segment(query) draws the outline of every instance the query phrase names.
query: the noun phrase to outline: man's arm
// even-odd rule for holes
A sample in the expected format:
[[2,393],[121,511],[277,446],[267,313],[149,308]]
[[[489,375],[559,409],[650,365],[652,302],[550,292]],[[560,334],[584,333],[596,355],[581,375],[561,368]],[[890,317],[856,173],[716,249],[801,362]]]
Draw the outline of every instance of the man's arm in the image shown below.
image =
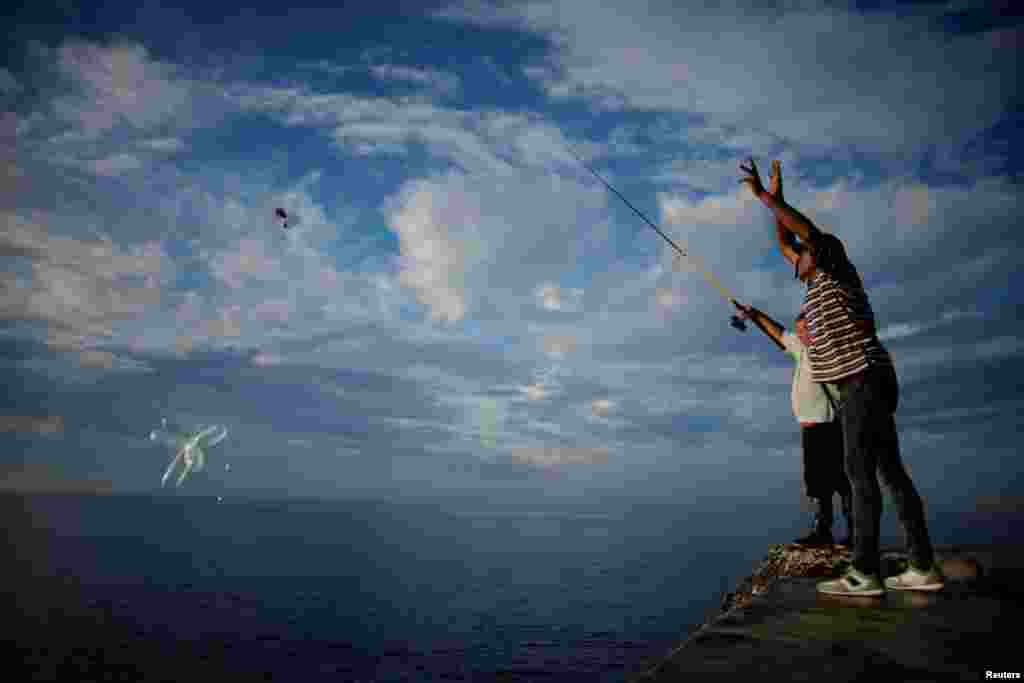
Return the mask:
[[[777,218],[775,222],[777,239],[782,253],[787,262],[795,266],[799,256],[795,237]],[[780,201],[784,201],[783,183],[781,169],[781,162],[773,159],[772,166],[772,171],[767,189],[770,194]]]
[[812,243],[820,232],[814,224],[802,214],[783,200],[778,199],[766,191],[757,194],[757,198],[774,213],[778,226],[789,233],[799,236],[804,243]]
[[736,302],[736,307],[774,342],[782,351],[786,350],[785,346],[782,341],[782,337],[784,330],[781,325],[763,313],[751,306],[745,306]]

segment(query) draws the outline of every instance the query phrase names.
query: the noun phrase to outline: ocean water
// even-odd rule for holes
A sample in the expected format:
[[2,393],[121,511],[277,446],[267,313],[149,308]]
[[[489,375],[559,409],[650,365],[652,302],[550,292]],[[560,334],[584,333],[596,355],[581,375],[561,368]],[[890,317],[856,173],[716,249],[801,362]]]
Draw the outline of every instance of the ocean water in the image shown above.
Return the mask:
[[13,628],[7,645],[42,678],[77,681],[116,675],[123,680],[173,680],[228,675],[232,680],[333,681],[623,681],[659,659],[718,607],[721,597],[764,556],[768,544],[787,540],[802,524],[798,507],[722,501],[721,508],[696,510],[679,505],[634,505],[610,512],[569,506],[527,509],[392,502],[270,502],[170,496],[61,496],[3,496],[5,581],[1,594]]

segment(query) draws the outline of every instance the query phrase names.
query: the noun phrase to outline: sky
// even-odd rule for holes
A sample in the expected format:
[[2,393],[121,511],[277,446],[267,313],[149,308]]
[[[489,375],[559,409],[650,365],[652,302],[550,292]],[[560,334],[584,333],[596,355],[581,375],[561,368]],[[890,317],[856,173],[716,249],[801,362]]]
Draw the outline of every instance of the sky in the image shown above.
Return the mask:
[[[0,258],[3,264],[0,297],[0,489],[154,492],[173,453],[147,436],[165,420],[184,431],[215,422],[230,432],[181,488],[184,494],[329,498],[464,496],[507,501],[641,499],[697,502],[724,494],[797,500],[801,494],[799,429],[790,405],[791,362],[760,332],[729,327],[733,308],[700,272],[711,272],[728,292],[790,328],[805,291],[776,246],[772,216],[739,182],[741,162],[753,156],[766,179],[773,159],[781,160],[786,198],[823,230],[839,237],[861,275],[902,386],[897,418],[903,458],[928,505],[974,510],[977,500],[1012,496],[1023,469],[1019,452],[1024,333],[1021,310],[1020,96],[1016,88],[1024,25],[1009,3],[960,1],[889,4],[798,1],[710,11],[701,3],[561,0],[495,4],[470,1],[344,3],[360,9],[192,2],[26,3],[5,17],[13,28],[0,67]],[[683,260],[572,156],[581,156],[692,255]],[[278,206],[293,216],[287,230],[273,216]]]

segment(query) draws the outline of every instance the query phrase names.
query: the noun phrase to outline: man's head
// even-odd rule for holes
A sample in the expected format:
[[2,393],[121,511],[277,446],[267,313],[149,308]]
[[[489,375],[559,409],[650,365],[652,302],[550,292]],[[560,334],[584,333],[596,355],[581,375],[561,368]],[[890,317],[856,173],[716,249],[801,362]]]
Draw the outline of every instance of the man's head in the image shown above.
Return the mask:
[[807,282],[813,278],[820,268],[834,276],[843,272],[843,265],[847,260],[844,247],[839,239],[828,233],[818,232],[813,242],[799,243],[795,248],[799,258],[794,265],[794,276],[802,281]]
[[806,319],[804,313],[802,310],[796,318],[795,325],[796,335],[805,346],[810,346],[810,337]]

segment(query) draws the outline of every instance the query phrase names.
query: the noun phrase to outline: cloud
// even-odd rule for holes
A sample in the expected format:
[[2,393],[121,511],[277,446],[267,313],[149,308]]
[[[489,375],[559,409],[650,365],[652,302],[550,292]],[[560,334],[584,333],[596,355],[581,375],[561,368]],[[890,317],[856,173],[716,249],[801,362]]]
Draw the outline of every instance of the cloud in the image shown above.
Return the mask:
[[[187,139],[173,117],[133,132],[125,147],[98,145],[83,157],[113,177],[88,178],[79,191],[102,203],[114,185],[133,193],[121,206],[71,205],[65,185],[50,192],[68,216],[21,215],[17,220],[46,226],[42,231],[4,230],[0,245],[21,270],[3,274],[0,307],[8,319],[47,321],[51,347],[74,351],[82,364],[102,369],[159,367],[158,377],[213,372],[202,345],[236,347],[211,365],[235,367],[199,388],[160,389],[180,402],[193,394],[246,397],[236,409],[269,395],[273,409],[246,419],[304,422],[303,476],[342,480],[334,460],[320,472],[321,431],[339,425],[367,433],[366,454],[444,452],[465,459],[515,451],[511,464],[547,466],[602,463],[608,452],[575,447],[579,433],[629,457],[637,487],[650,485],[652,463],[685,456],[686,463],[754,449],[780,453],[795,433],[787,402],[791,366],[727,326],[728,311],[694,267],[673,271],[672,252],[624,209],[567,154],[564,133],[538,114],[440,106],[425,92],[413,97],[375,97],[246,83],[228,88],[241,116],[269,116],[282,127],[306,126],[325,136],[324,156],[301,160],[331,176],[331,154],[403,154],[426,163],[373,177],[378,196],[355,184],[350,191],[369,213],[347,206],[344,192],[317,201],[316,174],[283,188],[256,169],[223,170],[235,160],[216,158],[197,176],[172,166]],[[1021,215],[1013,185],[989,178],[962,189],[903,177],[869,179],[842,154],[817,159],[774,134],[714,119],[698,123],[674,114],[626,121],[605,142],[572,141],[590,157],[608,160],[608,178],[650,177],[648,167],[663,175],[669,191],[656,195],[667,232],[694,254],[731,290],[781,320],[790,320],[803,294],[779,259],[768,214],[736,187],[737,163],[746,149],[784,158],[789,200],[842,238],[867,283],[885,339],[892,341],[902,380],[961,371],[974,360],[1018,361],[1021,341],[1014,328],[963,325],[975,305],[996,323],[1003,303],[979,295],[1012,286],[1019,251],[1008,248]],[[617,92],[599,77],[581,87],[567,63],[571,32],[562,35],[544,76],[553,92],[593,94],[600,106],[626,106],[645,93]],[[438,457],[359,464],[437,485]],[[398,243],[398,258],[362,234],[378,210]],[[260,229],[278,204],[304,217],[300,229],[286,233]],[[182,230],[165,240],[146,212],[157,206]],[[25,122],[5,116],[4,135],[14,141]],[[119,223],[121,233],[95,239],[83,236]],[[372,248],[375,256],[344,267],[353,254]],[[381,374],[374,380],[344,374],[354,368]],[[647,56],[625,50],[618,53],[643,67]],[[147,355],[145,364],[121,353],[123,339],[132,353]],[[239,377],[254,379],[253,387],[235,391]],[[580,478],[598,477],[599,468],[581,468]],[[752,269],[768,257],[777,260],[770,268]],[[352,487],[364,475],[351,468]],[[67,245],[59,235],[79,235]]]
[[752,216],[752,204],[743,197],[735,194],[727,195],[713,195],[697,201],[665,194],[659,196],[659,205],[665,222],[684,225],[698,223],[714,225],[735,226],[749,221]]
[[205,335],[215,338],[229,338],[234,339],[242,337],[241,320],[241,307],[236,304],[222,308],[217,319],[207,320],[203,328]]
[[452,95],[460,89],[460,80],[457,75],[436,69],[387,64],[379,64],[370,67],[371,73],[380,80],[387,81],[402,81],[422,86],[445,95]]
[[[943,10],[922,6],[907,7],[898,12],[860,12],[824,2],[802,3],[788,8],[735,10],[665,6],[653,13],[648,7],[620,2],[595,5],[585,0],[534,2],[503,6],[473,0],[453,3],[435,16],[454,22],[527,31],[548,39],[554,47],[544,63],[526,71],[552,99],[581,98],[596,108],[688,112],[816,145],[865,144],[882,153],[902,153],[986,130],[1003,114],[1015,91],[1016,71],[1010,63],[992,59],[993,45],[1016,45],[1017,34],[942,34],[935,16]],[[770,46],[771,76],[765,77],[765,46]],[[949,103],[946,92],[957,92],[957,102]],[[949,69],[948,60],[955,53],[957,69]],[[780,47],[799,44],[797,51]]]
[[544,338],[544,351],[549,355],[560,359],[571,353],[576,349],[577,341],[573,336],[548,336]]
[[222,251],[211,256],[210,268],[215,277],[234,290],[246,285],[249,280],[279,280],[283,278],[281,263],[278,258],[269,254],[265,241],[247,238],[238,241],[235,249],[231,251]]
[[239,85],[230,90],[230,99],[244,111],[269,113],[288,126],[311,126],[327,128],[333,141],[344,151],[362,154],[379,148],[391,152],[394,148],[420,144],[435,159],[452,163],[469,172],[491,175],[496,179],[510,176],[520,166],[536,169],[571,166],[576,171],[576,163],[566,148],[566,141],[560,129],[540,116],[487,109],[472,110],[449,108],[417,97],[371,97],[345,93],[321,93],[299,88],[273,88],[254,85]]
[[174,352],[178,355],[186,355],[190,353],[195,346],[195,340],[188,336],[183,335],[176,338],[174,344]]
[[[482,247],[478,238],[467,232],[480,223],[480,211],[466,196],[447,192],[437,184],[429,181],[415,181],[406,185],[390,205],[388,225],[399,238],[401,257],[400,283],[415,290],[420,301],[429,307],[432,318],[456,322],[461,320],[467,311],[464,298],[465,279],[471,260],[479,260]],[[458,240],[451,230],[460,228],[466,231],[465,240]]]
[[98,175],[112,176],[119,175],[132,171],[136,171],[143,167],[143,162],[138,156],[124,153],[101,159],[95,160],[86,164],[88,168]]
[[54,100],[53,107],[58,117],[74,126],[74,131],[88,139],[92,139],[114,128],[123,121],[140,130],[153,129],[160,125],[189,114],[190,102],[189,83],[169,65],[152,59],[144,46],[127,44],[108,47],[74,41],[58,48],[53,55],[59,72],[70,82],[74,92]]
[[593,415],[595,416],[602,417],[608,416],[616,407],[616,403],[607,399],[600,399],[592,402],[591,406]]
[[159,283],[166,267],[166,256],[158,242],[150,242],[121,250],[108,241],[84,241],[72,238],[51,236],[47,224],[60,222],[53,215],[37,214],[31,221],[9,213],[3,217],[7,227],[0,237],[0,255],[26,259],[32,270],[31,286],[23,288],[5,288],[0,304],[0,316],[8,320],[34,320],[49,323],[52,346],[61,348],[80,347],[90,338],[112,336],[114,323],[137,317],[160,300]]
[[152,366],[145,362],[114,354],[106,351],[96,350],[83,350],[78,353],[79,363],[84,367],[94,367],[109,370],[137,372],[154,372]]
[[955,321],[967,318],[982,318],[983,314],[977,311],[948,311],[943,313],[939,319],[930,321],[892,324],[878,331],[878,337],[882,342],[914,336]]
[[185,146],[184,142],[178,138],[154,138],[138,142],[138,146],[147,149],[159,152],[164,152],[171,153],[181,151]]
[[0,432],[19,432],[49,435],[62,434],[64,430],[63,418],[59,416],[41,417],[6,415],[8,416],[0,416]]
[[581,448],[556,448],[531,447],[515,449],[511,453],[511,457],[520,462],[543,467],[550,467],[568,465],[587,465],[602,464],[608,461],[609,455],[608,450]]
[[282,360],[279,356],[267,354],[258,354],[252,357],[252,364],[261,367],[273,366],[282,364]]
[[584,291],[577,288],[565,290],[553,283],[544,283],[535,289],[535,295],[544,309],[551,311],[578,311]]
[[522,388],[523,392],[528,399],[532,401],[538,401],[543,400],[548,397],[549,392],[545,386],[541,384],[534,384]]
[[656,300],[658,307],[667,315],[682,304],[686,302],[686,298],[683,293],[669,289],[662,288],[657,291]]

